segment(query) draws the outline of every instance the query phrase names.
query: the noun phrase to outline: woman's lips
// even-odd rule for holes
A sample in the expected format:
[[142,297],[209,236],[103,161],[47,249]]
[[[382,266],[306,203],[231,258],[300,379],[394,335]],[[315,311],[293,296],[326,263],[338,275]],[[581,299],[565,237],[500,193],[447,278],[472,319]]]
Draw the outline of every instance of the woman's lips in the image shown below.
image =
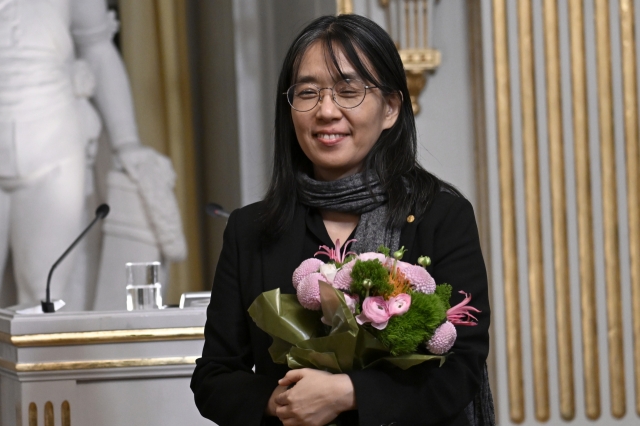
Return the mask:
[[316,133],[314,138],[322,144],[326,146],[333,146],[339,143],[349,135],[345,133]]

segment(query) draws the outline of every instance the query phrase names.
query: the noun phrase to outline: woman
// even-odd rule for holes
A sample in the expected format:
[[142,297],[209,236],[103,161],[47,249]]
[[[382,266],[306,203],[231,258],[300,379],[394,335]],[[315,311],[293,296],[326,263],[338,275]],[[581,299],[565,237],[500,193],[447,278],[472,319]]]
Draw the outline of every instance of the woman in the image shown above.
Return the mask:
[[[487,424],[493,420],[481,410],[490,406],[486,383],[485,362],[488,350],[489,306],[486,277],[472,206],[453,188],[425,171],[416,161],[416,131],[404,70],[395,46],[385,31],[368,19],[355,15],[320,17],[303,30],[289,50],[279,78],[276,111],[274,167],[270,189],[263,201],[235,211],[229,219],[214,283],[205,332],[205,345],[191,384],[200,413],[221,425],[323,425],[337,419],[341,425],[448,425]],[[381,243],[394,250],[403,245],[407,250],[404,260],[415,264],[419,255],[430,255],[432,263],[428,270],[438,283],[450,283],[454,290],[452,304],[462,301],[461,289],[473,294],[473,305],[482,310],[478,326],[459,329],[453,353],[442,366],[427,362],[408,369],[372,369],[337,375],[309,369],[291,370],[272,361],[267,350],[272,340],[248,317],[247,308],[260,293],[279,287],[283,293],[294,293],[290,277],[301,261],[314,255],[320,245],[333,246],[333,241],[355,238],[354,251],[374,251]]]

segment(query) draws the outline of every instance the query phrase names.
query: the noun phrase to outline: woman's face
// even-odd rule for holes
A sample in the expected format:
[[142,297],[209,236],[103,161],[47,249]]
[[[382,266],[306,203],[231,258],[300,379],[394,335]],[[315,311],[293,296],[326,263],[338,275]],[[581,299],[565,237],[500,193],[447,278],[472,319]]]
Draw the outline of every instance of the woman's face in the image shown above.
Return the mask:
[[[322,90],[322,99],[311,111],[301,112],[291,109],[292,117],[297,139],[304,153],[313,164],[315,179],[327,181],[339,179],[356,173],[361,170],[364,159],[378,139],[382,131],[393,126],[398,116],[400,105],[399,96],[383,96],[379,89],[366,89],[366,96],[360,105],[352,109],[343,109],[333,102],[330,89]],[[319,42],[315,42],[307,50],[302,58],[295,83],[310,82],[321,88],[329,88],[342,78],[326,55],[324,46]],[[348,78],[362,80],[341,51],[336,49],[337,58],[343,73]]]

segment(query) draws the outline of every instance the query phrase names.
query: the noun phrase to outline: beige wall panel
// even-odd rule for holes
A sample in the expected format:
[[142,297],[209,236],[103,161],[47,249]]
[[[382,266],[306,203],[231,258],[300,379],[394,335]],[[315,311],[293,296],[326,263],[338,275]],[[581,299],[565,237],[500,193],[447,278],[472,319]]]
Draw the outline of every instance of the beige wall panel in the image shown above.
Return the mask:
[[188,291],[198,291],[203,289],[200,217],[198,209],[201,205],[197,196],[196,156],[194,146],[189,63],[188,57],[186,0],[140,0],[121,2],[123,56],[130,76],[140,136],[143,143],[170,157],[177,176],[175,191],[181,213],[188,250],[187,260],[172,265],[170,283],[167,293],[167,303],[174,304],[179,301],[181,293]]

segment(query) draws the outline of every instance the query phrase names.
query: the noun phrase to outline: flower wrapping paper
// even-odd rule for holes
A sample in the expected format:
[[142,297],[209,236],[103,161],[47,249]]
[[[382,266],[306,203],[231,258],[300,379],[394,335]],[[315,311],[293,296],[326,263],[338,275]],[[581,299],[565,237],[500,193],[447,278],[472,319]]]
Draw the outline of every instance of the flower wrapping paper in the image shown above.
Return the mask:
[[[320,282],[321,311],[315,311],[303,308],[294,294],[281,294],[280,289],[264,292],[254,300],[248,311],[257,326],[270,335],[274,339],[269,351],[274,363],[287,364],[291,369],[304,368],[312,368],[335,373],[341,373],[369,368],[381,364],[386,364],[406,369],[429,360],[437,360],[442,365],[448,355],[414,354],[395,356],[372,334],[358,324],[346,303],[343,293],[326,282]],[[321,316],[332,325],[322,325]]]

